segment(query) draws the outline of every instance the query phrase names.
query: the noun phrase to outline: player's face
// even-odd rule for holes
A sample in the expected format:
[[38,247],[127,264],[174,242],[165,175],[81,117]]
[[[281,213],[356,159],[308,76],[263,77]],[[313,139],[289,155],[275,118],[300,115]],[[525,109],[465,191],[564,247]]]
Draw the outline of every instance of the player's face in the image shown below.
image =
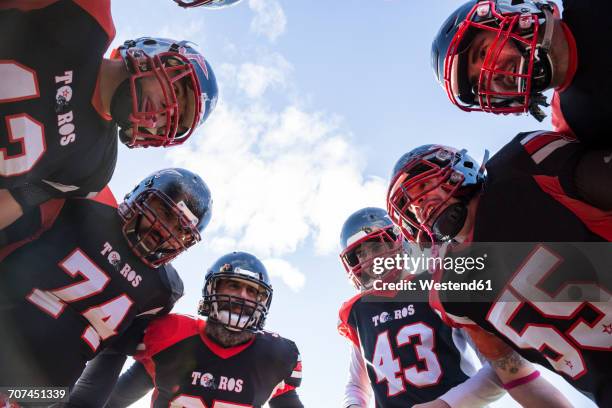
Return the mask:
[[219,282],[217,288],[217,293],[223,295],[230,295],[236,297],[242,298],[247,300],[256,301],[258,297],[259,293],[257,286],[252,285],[245,281],[233,279],[224,279]]
[[377,239],[367,241],[357,247],[354,251],[354,253],[362,267],[359,273],[359,279],[364,287],[368,287],[373,280],[382,278],[382,274],[378,274],[374,273],[374,259],[380,257],[392,257],[399,252],[394,242],[386,241],[381,241]]
[[434,188],[436,181],[431,179],[417,183],[409,189],[408,194],[410,197],[419,197],[411,202],[409,209],[415,216],[418,222],[422,224],[433,224],[436,214],[440,213],[450,205],[459,201],[453,197],[449,197],[450,193],[446,191],[440,186]]
[[[482,83],[489,84],[484,88],[488,91],[503,93],[504,92],[516,92],[518,87],[516,74],[520,72],[521,59],[521,55],[517,47],[509,41],[505,42],[498,40],[495,32],[484,30],[480,30],[475,36],[469,48],[467,58],[467,70],[469,81],[473,88],[478,88],[479,80],[484,63],[485,71],[482,72]],[[495,69],[494,74],[487,69]]]
[[[170,94],[169,84],[159,82],[155,76],[147,76],[138,80],[142,91],[141,110],[147,112],[158,112],[162,110],[166,107],[166,103],[165,94]],[[191,124],[192,117],[187,114],[189,104],[192,104],[193,91],[189,90],[184,80],[179,80],[172,84],[179,108],[179,122],[178,133],[184,132]],[[154,135],[164,135],[169,119],[165,113],[153,113],[147,118],[150,122],[150,126],[141,128]],[[133,129],[129,129],[125,132],[131,136]],[[136,140],[143,140],[137,136]]]
[[191,234],[183,229],[176,213],[164,202],[155,196],[150,199],[148,205],[151,214],[143,215],[137,230],[143,236],[142,246],[148,251],[164,250],[167,251],[177,251],[189,245],[192,238]]

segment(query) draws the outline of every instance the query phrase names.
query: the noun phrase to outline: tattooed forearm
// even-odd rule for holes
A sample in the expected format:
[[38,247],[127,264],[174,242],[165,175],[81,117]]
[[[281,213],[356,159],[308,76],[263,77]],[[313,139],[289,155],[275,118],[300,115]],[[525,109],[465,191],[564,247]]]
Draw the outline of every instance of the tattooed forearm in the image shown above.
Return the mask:
[[491,360],[490,363],[492,367],[500,369],[508,372],[514,374],[518,372],[520,368],[529,363],[516,352],[512,352],[503,357],[499,359]]

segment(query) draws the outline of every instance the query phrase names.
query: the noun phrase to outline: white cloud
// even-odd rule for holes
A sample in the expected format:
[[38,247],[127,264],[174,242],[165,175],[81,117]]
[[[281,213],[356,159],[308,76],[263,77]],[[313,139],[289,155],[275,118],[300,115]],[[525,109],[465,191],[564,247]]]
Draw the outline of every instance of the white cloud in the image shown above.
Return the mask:
[[[288,75],[292,67],[282,56],[274,54],[256,61],[236,64],[221,63],[218,76],[223,94],[214,112],[203,128],[198,130],[186,146],[168,151],[168,156],[174,164],[198,172],[208,184],[213,194],[213,218],[206,232],[210,249],[218,254],[239,249],[253,253],[262,259],[271,258],[275,274],[294,291],[304,286],[304,274],[281,258],[307,245],[312,245],[317,253],[328,254],[337,252],[340,229],[347,216],[363,206],[384,206],[385,183],[382,179],[364,176],[366,158],[353,144],[353,136],[345,127],[342,118],[332,114],[304,109],[285,92],[275,99],[277,109],[269,106],[266,90],[271,87],[293,88]],[[256,72],[266,73],[268,79],[254,78]]]
[[273,41],[285,32],[287,22],[286,17],[282,8],[276,0],[249,0],[249,8],[254,11],[255,15],[251,22],[250,28],[252,32],[265,36],[271,41]]
[[272,278],[277,277],[281,279],[285,285],[286,285],[295,292],[299,292],[304,286],[306,278],[304,274],[285,260],[274,258],[270,258],[262,260]]

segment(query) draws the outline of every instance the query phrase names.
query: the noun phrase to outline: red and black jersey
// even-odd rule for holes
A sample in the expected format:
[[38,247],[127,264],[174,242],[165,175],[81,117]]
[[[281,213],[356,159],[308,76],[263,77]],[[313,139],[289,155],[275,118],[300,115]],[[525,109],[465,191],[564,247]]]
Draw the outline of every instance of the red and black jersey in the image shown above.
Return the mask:
[[6,1],[0,4],[0,65],[0,93],[0,188],[14,189],[27,183],[45,191],[52,197],[82,196],[101,191],[110,179],[114,170],[117,156],[117,131],[114,122],[102,110],[99,89],[99,74],[103,55],[115,34],[110,9],[110,0],[59,0],[57,1]]
[[534,132],[520,134],[491,159],[487,165],[488,176],[478,201],[472,242],[453,246],[447,255],[456,259],[482,258],[485,267],[460,274],[452,270],[438,271],[437,280],[447,284],[482,282],[481,290],[462,290],[455,292],[446,288],[431,293],[432,306],[443,312],[447,322],[462,325],[477,325],[496,334],[529,360],[546,366],[564,375],[574,386],[591,395],[602,406],[609,406],[612,400],[609,385],[612,380],[609,368],[612,363],[612,286],[607,272],[612,262],[612,248],[608,242],[612,236],[612,214],[587,205],[568,195],[563,187],[563,170],[581,148],[580,143],[571,141],[556,133]]
[[122,233],[122,221],[116,209],[116,203],[81,199],[69,199],[61,202],[54,224],[38,238],[14,250],[0,262],[0,318],[3,330],[0,351],[0,384],[72,385],[80,374],[86,362],[125,333],[137,319],[148,318],[167,313],[182,294],[183,288],[182,282],[175,270],[169,265],[155,269],[148,267],[133,254]]
[[183,406],[188,407],[261,407],[271,398],[280,398],[282,394],[291,391],[301,384],[301,358],[294,342],[269,332],[258,332],[253,339],[243,345],[227,348],[221,347],[205,335],[205,320],[185,315],[176,315],[172,314],[153,321],[145,333],[144,342],[145,350],[135,356],[136,360],[142,363],[153,380],[155,387],[151,407]]
[[[367,291],[358,295],[343,304],[340,310],[339,332],[359,348],[366,363],[370,383],[375,395],[376,407],[405,407],[434,400],[465,380],[476,372],[471,362],[463,357],[467,346],[462,334],[446,325],[428,304],[425,291],[423,300],[411,302],[401,298],[398,292]],[[413,281],[418,284],[418,278]]]
[[612,64],[612,53],[608,52],[612,38],[612,25],[608,14],[609,2],[602,0],[563,0],[563,28],[569,41],[570,51],[568,82],[555,91],[553,99],[553,125],[556,130],[575,136],[588,147],[607,148],[612,147],[612,138],[609,134],[612,106],[609,101],[612,90],[612,76],[609,71]]

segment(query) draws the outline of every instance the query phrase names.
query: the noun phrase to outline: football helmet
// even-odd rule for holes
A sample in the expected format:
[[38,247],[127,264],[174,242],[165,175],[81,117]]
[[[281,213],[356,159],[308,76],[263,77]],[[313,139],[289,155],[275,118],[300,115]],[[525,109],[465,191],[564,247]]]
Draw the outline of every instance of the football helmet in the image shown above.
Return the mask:
[[[137,39],[127,41],[112,53],[111,58],[123,60],[130,75],[117,89],[111,100],[111,115],[118,124],[120,129],[119,134],[121,141],[129,147],[172,146],[184,143],[198,126],[204,123],[214,109],[218,96],[218,88],[215,75],[210,65],[190,42],[159,38],[142,37]],[[142,78],[154,78],[159,84],[163,93],[163,101],[159,107],[143,99],[141,82]],[[183,83],[188,102],[181,113],[175,89]],[[162,130],[154,134],[146,128],[158,128]],[[161,117],[165,118],[165,125],[157,127]]]
[[[488,151],[480,168],[478,162],[468,155],[466,151],[442,145],[425,145],[416,148],[403,155],[394,166],[387,194],[387,211],[392,222],[399,227],[405,238],[412,242],[444,242],[454,238],[464,225],[467,214],[467,204],[484,182],[484,164],[487,159]],[[431,205],[422,201],[427,194],[437,189],[443,189],[445,199],[432,203],[431,207],[423,210],[425,217],[419,223],[410,206]],[[459,202],[446,206],[444,205],[453,197],[459,199]]]
[[392,257],[406,250],[406,242],[399,230],[395,228],[386,211],[382,209],[373,207],[369,207],[358,210],[347,218],[341,230],[340,243],[342,249],[340,256],[343,265],[348,275],[349,279],[358,290],[364,290],[371,289],[375,279],[387,282],[395,282],[400,276],[401,270],[395,269],[386,269],[378,274],[373,271],[374,259]]
[[122,230],[124,236],[133,252],[148,266],[156,268],[167,263],[196,243],[201,240],[201,234],[211,219],[212,201],[210,190],[204,181],[196,174],[182,168],[170,168],[155,172],[138,184],[124,199],[117,209],[124,223]]
[[221,8],[236,4],[242,0],[174,0],[178,5],[182,7],[187,8],[202,6],[207,8],[214,9]]
[[[554,28],[553,19],[560,14],[557,7],[552,1],[528,0],[471,0],[457,8],[442,25],[432,43],[431,62],[436,79],[446,91],[452,103],[465,111],[481,111],[503,114],[528,112],[541,121],[545,116],[540,107],[548,105],[542,92],[550,87],[553,74],[553,66],[549,54]],[[487,50],[477,80],[470,79],[467,72],[469,51],[477,34],[485,32],[492,34],[494,38]],[[520,64],[509,67],[500,63],[502,51],[507,46],[516,48],[520,54]]]
[[[221,324],[231,331],[244,331],[257,332],[262,330],[271,304],[273,291],[267,270],[260,260],[255,256],[245,252],[233,252],[223,256],[213,263],[207,272],[205,278],[205,282],[198,310],[199,314],[205,316],[210,320]],[[256,300],[247,299],[237,296],[218,293],[219,282],[230,279],[240,281],[256,288],[257,292]]]

